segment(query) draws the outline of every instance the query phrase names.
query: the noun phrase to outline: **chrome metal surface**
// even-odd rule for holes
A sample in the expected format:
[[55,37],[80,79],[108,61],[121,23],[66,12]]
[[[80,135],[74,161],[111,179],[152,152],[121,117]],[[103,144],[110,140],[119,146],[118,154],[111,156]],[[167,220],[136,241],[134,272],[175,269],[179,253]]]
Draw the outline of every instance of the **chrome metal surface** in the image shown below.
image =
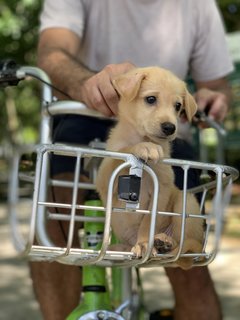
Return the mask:
[[[214,259],[218,250],[222,229],[224,210],[229,201],[232,181],[238,176],[237,170],[227,166],[172,159],[164,159],[163,162],[168,165],[180,166],[184,171],[183,206],[181,213],[169,212],[161,212],[157,210],[158,192],[158,180],[151,168],[130,154],[125,154],[103,150],[97,150],[84,147],[76,147],[61,145],[43,144],[34,149],[38,156],[36,165],[33,204],[29,234],[27,241],[18,247],[33,260],[57,261],[67,264],[84,265],[97,264],[103,266],[148,266],[157,265],[174,266],[177,259],[187,257],[195,257],[195,266],[208,264]],[[113,187],[119,173],[125,168],[131,169],[133,167],[145,171],[152,179],[154,186],[153,204],[150,210],[131,209],[128,214],[146,214],[151,215],[151,219],[148,248],[145,255],[140,259],[135,257],[132,252],[111,251],[108,247],[111,235],[111,215],[113,211],[119,214],[126,210],[125,206],[121,208],[112,208]],[[81,167],[81,160],[95,157],[99,158],[110,157],[123,160],[113,173],[109,185],[107,206],[87,206],[77,202],[76,195],[79,189],[93,189],[95,184],[87,183],[79,183],[78,178]],[[42,173],[44,161],[50,161],[51,153],[61,154],[78,159],[73,181],[55,181],[55,185],[67,187],[73,190],[73,197],[71,203],[59,203],[47,201],[43,198],[39,191],[42,186]],[[104,221],[104,228],[103,243],[100,250],[86,250],[73,247],[73,232],[77,221],[94,221],[94,218],[81,217],[76,211],[80,209],[100,210],[105,212],[105,218],[96,218],[100,221]],[[160,254],[151,258],[151,252],[153,245],[156,215],[176,216],[181,220],[181,239],[178,253],[174,256],[170,254]],[[205,235],[203,251],[195,254],[185,254],[181,252],[184,241],[185,221],[189,218],[202,219],[207,225]],[[49,220],[70,221],[66,247],[58,247],[49,239],[45,221]],[[199,187],[187,190],[188,173],[191,168],[212,171],[215,175],[214,181],[203,183]],[[194,193],[202,191],[201,216],[186,212],[186,196],[188,192]],[[58,213],[49,213],[51,207],[58,208]],[[211,206],[207,214],[203,214],[206,204]],[[38,219],[39,213],[44,212],[44,219]],[[37,235],[40,245],[35,245],[34,240]],[[49,178],[45,189],[53,184]],[[60,211],[64,209],[70,209],[68,214]],[[33,181],[31,174],[31,179],[27,179],[24,173],[24,180]]]

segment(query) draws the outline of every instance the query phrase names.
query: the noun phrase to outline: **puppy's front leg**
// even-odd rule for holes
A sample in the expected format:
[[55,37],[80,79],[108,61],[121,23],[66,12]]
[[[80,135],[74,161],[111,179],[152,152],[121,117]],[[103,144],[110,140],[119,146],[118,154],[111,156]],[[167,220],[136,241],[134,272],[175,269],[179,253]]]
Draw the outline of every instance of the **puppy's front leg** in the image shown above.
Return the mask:
[[126,147],[120,150],[120,152],[129,153],[131,153],[137,157],[140,158],[146,162],[150,161],[157,162],[164,157],[164,151],[162,147],[162,146],[156,144],[151,142],[141,142],[137,144],[132,146]]
[[131,251],[138,257],[142,257],[145,253],[147,249],[149,236],[149,232],[151,217],[150,215],[145,215],[141,222],[138,232],[137,239],[137,241],[134,247],[132,247]]
[[[152,161],[156,163],[164,157],[164,151],[162,146],[156,144],[151,142],[140,142],[138,144],[124,148],[120,151],[126,153],[130,153],[141,159],[145,161],[145,162]],[[138,232],[137,238],[137,242],[131,251],[136,254],[137,257],[140,257],[144,255],[147,249],[148,244],[151,216],[146,215],[141,222]],[[154,255],[158,252],[153,247],[152,254]]]
[[[137,241],[135,245],[131,250],[138,257],[142,257],[146,252],[148,246],[149,240],[149,232],[150,228],[151,216],[148,215],[143,218],[138,233]],[[165,253],[171,251],[172,248],[176,246],[176,244],[174,240],[170,237],[163,233],[154,236],[154,240],[153,247],[151,253],[152,256],[155,256],[160,253]]]

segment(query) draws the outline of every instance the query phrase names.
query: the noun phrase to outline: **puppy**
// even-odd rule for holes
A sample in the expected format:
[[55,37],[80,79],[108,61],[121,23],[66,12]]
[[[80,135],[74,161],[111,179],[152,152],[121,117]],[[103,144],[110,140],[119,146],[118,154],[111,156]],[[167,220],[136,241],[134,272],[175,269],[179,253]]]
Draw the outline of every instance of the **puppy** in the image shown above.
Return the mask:
[[[159,190],[158,211],[182,213],[182,192],[174,185],[174,174],[171,167],[162,163],[161,159],[170,157],[170,142],[176,137],[179,117],[181,113],[185,112],[187,118],[190,122],[197,109],[195,101],[187,90],[185,83],[170,72],[164,69],[156,67],[137,68],[119,76],[112,82],[120,97],[117,125],[111,130],[107,144],[107,150],[130,153],[144,160],[150,165],[157,175],[160,186]],[[138,257],[143,256],[148,244],[150,215],[125,213],[112,213],[112,227],[115,234],[125,248],[129,247]],[[179,247],[181,227],[181,218],[159,215],[158,214],[156,224],[153,254],[169,252],[175,254]],[[183,252],[201,252],[203,239],[203,224],[201,219],[187,218],[186,222]],[[97,189],[104,204],[106,204],[108,181],[114,169],[121,163],[117,159],[105,158],[100,167],[97,179]],[[142,179],[140,197],[140,208],[150,210],[152,201],[153,185],[150,176],[144,173]],[[199,207],[194,195],[188,195],[186,213],[199,214]],[[192,267],[192,258],[182,258],[177,261],[178,265],[185,269]],[[113,203],[113,207],[122,207],[117,195],[117,189],[115,186]],[[128,172],[121,172],[122,175]]]

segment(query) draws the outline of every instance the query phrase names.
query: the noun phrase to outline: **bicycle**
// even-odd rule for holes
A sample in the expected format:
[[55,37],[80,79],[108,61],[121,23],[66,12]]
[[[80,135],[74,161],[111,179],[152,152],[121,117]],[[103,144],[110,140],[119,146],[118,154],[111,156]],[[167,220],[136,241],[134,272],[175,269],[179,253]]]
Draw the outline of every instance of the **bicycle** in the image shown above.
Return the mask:
[[[172,212],[157,212],[158,181],[155,174],[149,166],[130,154],[123,154],[104,150],[101,142],[95,141],[88,147],[74,146],[59,144],[52,144],[51,137],[51,123],[53,115],[70,113],[104,118],[96,112],[86,108],[82,103],[71,101],[54,101],[51,84],[47,75],[40,69],[33,67],[18,67],[14,64],[0,72],[0,83],[7,85],[15,85],[29,75],[43,82],[42,97],[42,112],[40,144],[32,146],[22,146],[16,149],[13,159],[9,188],[9,207],[13,237],[16,249],[22,254],[33,260],[56,261],[61,263],[78,265],[83,267],[83,296],[80,305],[68,316],[67,320],[128,319],[151,319],[143,304],[141,285],[138,271],[133,282],[133,270],[143,267],[160,266],[172,266],[180,258],[193,258],[194,267],[206,265],[213,261],[218,251],[223,224],[224,211],[230,199],[232,181],[238,177],[238,171],[232,167],[220,165],[174,159],[162,159],[165,164],[181,168],[184,172],[183,191],[183,206],[181,214]],[[137,259],[132,252],[113,251],[109,249],[110,241],[113,237],[111,233],[111,214],[113,210],[121,214],[122,209],[132,214],[151,214],[148,249],[143,257]],[[151,257],[151,252],[153,245],[155,222],[157,214],[175,216],[181,218],[181,237],[179,251],[174,255],[167,253]],[[95,198],[95,180],[99,160],[105,157],[113,157],[122,161],[111,177],[108,190],[108,200],[105,209],[101,204],[100,200]],[[184,242],[185,221],[190,217],[201,218],[206,226],[203,248],[199,253],[181,253]],[[49,171],[50,161],[52,154],[63,155],[77,159],[73,181],[54,180],[50,178]],[[18,192],[20,182],[33,185],[32,208],[27,237],[24,237],[19,227],[20,222],[18,208],[21,198]],[[150,211],[143,211],[138,209],[139,187],[142,171],[150,175],[154,185],[154,191],[152,207]],[[56,246],[50,238],[45,224],[49,219],[70,222],[65,247]],[[72,203],[59,203],[47,201],[47,189],[52,186],[67,187],[72,189]],[[112,201],[113,188],[116,178],[122,169],[129,167],[128,184],[121,180],[119,193],[123,200],[123,208],[112,208]],[[184,205],[187,192],[201,193],[200,211],[202,215],[187,214]],[[189,190],[187,186],[189,172],[192,168],[211,173],[211,179]],[[79,238],[82,245],[77,247],[73,247],[74,228],[79,221],[84,223],[84,229],[79,231]],[[79,188],[90,191],[91,196],[85,204],[77,203],[77,196]],[[83,164],[91,171],[89,182],[79,182],[79,177]],[[22,172],[21,164],[24,154],[25,164],[36,167],[30,173]],[[70,209],[69,213],[51,213],[49,208]],[[112,283],[108,284],[109,277],[105,271],[109,266],[112,271]],[[78,215],[77,210],[84,210],[84,216]],[[133,183],[131,177],[137,177],[137,183]],[[36,165],[33,159],[32,154],[36,154]],[[26,159],[25,153],[32,155]],[[205,213],[206,202],[208,207]],[[38,244],[34,243],[37,237]]]

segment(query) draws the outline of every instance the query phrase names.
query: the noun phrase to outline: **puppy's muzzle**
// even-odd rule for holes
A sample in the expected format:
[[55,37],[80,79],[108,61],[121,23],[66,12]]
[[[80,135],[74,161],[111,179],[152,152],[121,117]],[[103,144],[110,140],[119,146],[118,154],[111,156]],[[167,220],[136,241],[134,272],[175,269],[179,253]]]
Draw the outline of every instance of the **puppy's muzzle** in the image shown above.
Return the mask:
[[169,122],[165,122],[161,124],[161,129],[163,133],[167,136],[169,136],[175,133],[176,129],[176,127],[173,123]]

